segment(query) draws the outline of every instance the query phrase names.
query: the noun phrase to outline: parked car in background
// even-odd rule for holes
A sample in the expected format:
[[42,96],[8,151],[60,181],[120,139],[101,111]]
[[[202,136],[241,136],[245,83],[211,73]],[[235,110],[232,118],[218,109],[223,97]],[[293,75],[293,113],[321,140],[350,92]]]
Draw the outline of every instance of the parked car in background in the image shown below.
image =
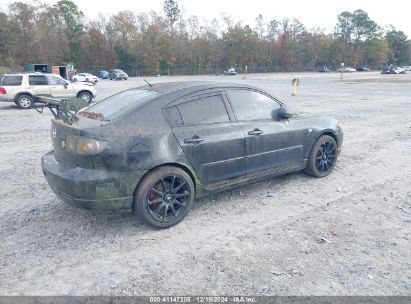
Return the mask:
[[392,65],[389,66],[384,68],[381,72],[381,74],[404,74],[406,73],[404,69],[400,67]]
[[78,73],[72,77],[72,80],[75,82],[88,82],[96,84],[99,80],[99,78],[94,75],[93,75],[89,73]]
[[402,68],[406,71],[411,71],[411,66],[405,66]]
[[46,179],[54,193],[64,201],[87,209],[129,209],[144,222],[157,228],[167,228],[179,223],[191,209],[195,198],[211,194],[275,175],[301,170],[314,177],[325,177],[331,173],[336,164],[343,142],[343,133],[336,119],[297,114],[267,92],[249,85],[200,82],[171,82],[139,87],[113,95],[75,114],[78,119],[70,123],[57,118],[52,120],[52,142],[54,149],[42,157],[42,168]]
[[226,71],[224,71],[224,75],[236,75],[237,73],[235,69],[234,68],[230,68]]
[[101,79],[107,79],[111,76],[110,75],[108,71],[98,71],[96,75],[98,77]]
[[363,72],[367,72],[371,70],[363,66],[357,66],[356,71]]
[[64,99],[72,98],[74,97],[81,98],[89,103],[96,97],[96,90],[92,84],[84,83],[71,83],[62,78],[60,75],[54,74],[30,73],[17,73],[13,74],[5,74],[0,81],[0,101],[9,102],[15,102],[20,108],[25,109],[31,108],[38,101],[36,97],[38,95],[46,95],[52,97]]
[[351,67],[344,67],[337,69],[337,72],[347,72],[351,73],[352,72],[356,72],[356,69],[355,69]]
[[119,69],[111,69],[109,73],[109,79],[112,80],[120,80],[122,79],[127,80],[128,78],[128,76],[123,70]]
[[330,72],[331,70],[326,66],[319,66],[316,68],[317,72],[322,72],[320,73],[326,72]]

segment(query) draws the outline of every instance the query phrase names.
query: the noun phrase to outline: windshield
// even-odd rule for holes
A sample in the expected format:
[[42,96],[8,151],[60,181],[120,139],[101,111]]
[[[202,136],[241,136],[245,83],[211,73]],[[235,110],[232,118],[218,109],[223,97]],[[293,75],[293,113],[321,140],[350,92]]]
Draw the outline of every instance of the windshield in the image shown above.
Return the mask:
[[147,101],[154,98],[161,94],[154,91],[141,90],[137,89],[133,89],[131,90],[124,91],[109,97],[99,102],[80,112],[79,115],[88,117],[89,118],[107,121],[111,121],[132,110]]

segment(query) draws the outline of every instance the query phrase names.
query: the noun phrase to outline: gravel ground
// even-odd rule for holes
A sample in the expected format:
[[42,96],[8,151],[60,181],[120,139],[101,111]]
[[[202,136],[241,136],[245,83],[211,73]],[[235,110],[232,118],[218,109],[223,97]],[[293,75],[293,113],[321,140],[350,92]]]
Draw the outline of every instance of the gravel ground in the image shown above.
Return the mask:
[[[173,294],[222,295],[410,295],[411,269],[411,228],[411,75],[380,75],[376,73],[356,73],[345,75],[342,83],[337,74],[249,74],[245,80],[241,75],[231,77],[215,76],[147,78],[153,82],[195,79],[249,83],[265,88],[293,107],[304,112],[333,116],[340,120],[345,135],[342,153],[333,174],[323,179],[311,178],[300,172],[274,178],[199,200],[192,211],[181,224],[166,230],[155,230],[136,221],[128,211],[87,211],[65,204],[54,195],[44,179],[40,165],[40,157],[51,149],[49,113],[38,114],[35,110],[18,110],[14,104],[0,103],[0,295],[169,295]],[[100,99],[127,88],[143,84],[142,77],[118,82],[103,80],[96,86]],[[296,76],[301,80],[297,96],[290,96],[291,79]]]

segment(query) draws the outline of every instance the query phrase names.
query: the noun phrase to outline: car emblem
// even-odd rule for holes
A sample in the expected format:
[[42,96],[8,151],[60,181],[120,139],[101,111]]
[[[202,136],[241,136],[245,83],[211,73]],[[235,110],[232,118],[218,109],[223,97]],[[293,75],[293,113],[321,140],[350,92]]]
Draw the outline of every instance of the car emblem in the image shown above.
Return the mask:
[[62,140],[61,144],[62,148],[65,148],[66,146],[66,141],[64,140]]
[[56,129],[53,129],[52,132],[52,138],[55,139],[56,137]]

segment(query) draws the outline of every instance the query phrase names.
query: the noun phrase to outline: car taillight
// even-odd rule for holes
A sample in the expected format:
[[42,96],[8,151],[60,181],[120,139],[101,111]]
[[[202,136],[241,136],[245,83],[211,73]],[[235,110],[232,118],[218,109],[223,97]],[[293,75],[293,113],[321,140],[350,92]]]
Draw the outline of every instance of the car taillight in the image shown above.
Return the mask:
[[6,89],[2,87],[0,87],[0,94],[4,94],[3,95],[7,94]]
[[86,138],[79,136],[71,135],[67,138],[67,142],[66,146],[68,151],[75,153],[89,155],[93,154],[97,154],[101,152],[105,149],[108,144],[108,142],[100,140]]

